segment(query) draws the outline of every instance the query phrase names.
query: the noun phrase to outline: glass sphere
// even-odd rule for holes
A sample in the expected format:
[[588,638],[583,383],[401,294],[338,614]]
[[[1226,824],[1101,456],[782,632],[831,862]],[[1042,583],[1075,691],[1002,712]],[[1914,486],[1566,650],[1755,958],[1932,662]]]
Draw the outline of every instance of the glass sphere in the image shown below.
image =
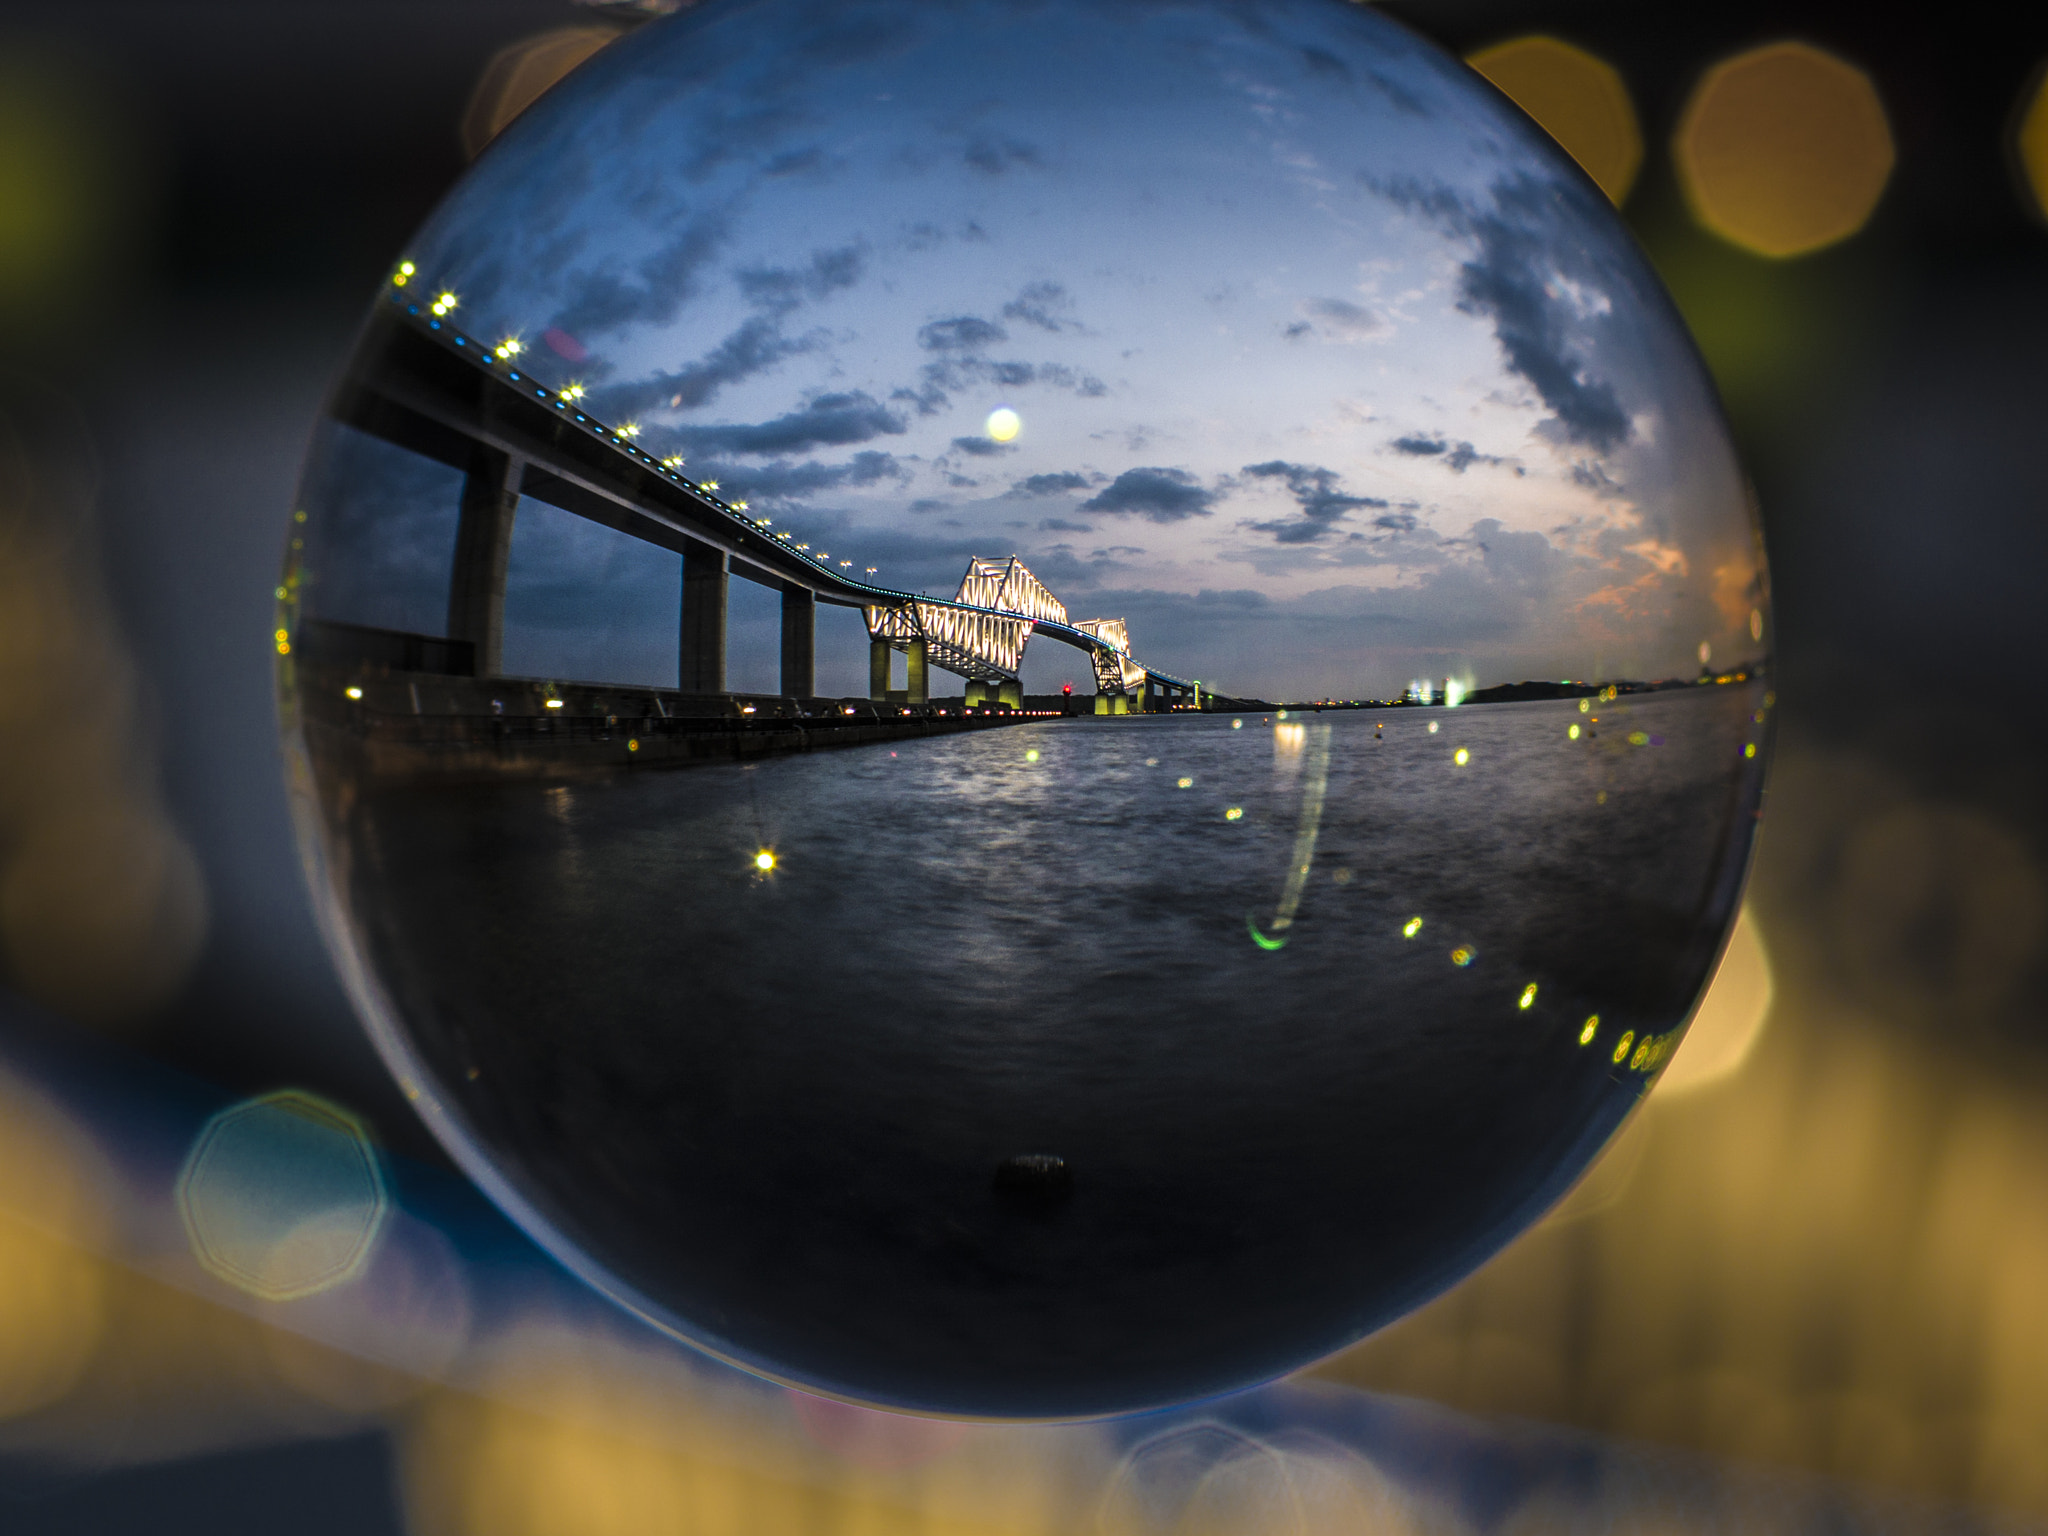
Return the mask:
[[1357,1340],[1465,1275],[1559,1198],[1668,1062],[1735,912],[1761,785],[1768,600],[1756,524],[1708,378],[1646,261],[1594,184],[1501,95],[1380,12],[1321,0],[711,0],[608,45],[508,126],[399,257],[314,437],[280,597],[279,670],[305,849],[337,953],[381,1050],[454,1155],[536,1237],[597,1287],[710,1352],[807,1389],[902,1409],[1058,1417],[1136,1409],[1263,1380]]

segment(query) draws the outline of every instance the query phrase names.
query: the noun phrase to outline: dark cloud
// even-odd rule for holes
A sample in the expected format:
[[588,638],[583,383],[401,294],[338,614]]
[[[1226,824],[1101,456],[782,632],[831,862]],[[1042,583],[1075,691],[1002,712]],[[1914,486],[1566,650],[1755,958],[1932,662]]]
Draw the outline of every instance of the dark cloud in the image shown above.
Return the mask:
[[1041,521],[1038,526],[1041,531],[1071,532],[1085,534],[1091,534],[1095,531],[1091,526],[1059,518],[1048,518]]
[[1572,297],[1557,281],[1561,262],[1588,260],[1587,254],[1562,235],[1566,222],[1609,215],[1603,203],[1594,211],[1595,193],[1574,183],[1534,179],[1524,175],[1494,183],[1491,209],[1475,209],[1448,187],[1393,186],[1380,188],[1390,199],[1475,242],[1476,252],[1459,270],[1459,308],[1469,314],[1490,318],[1507,367],[1533,386],[1567,439],[1607,452],[1628,440],[1631,428],[1612,383],[1596,376],[1580,342],[1586,324]]
[[959,316],[925,324],[918,332],[918,344],[926,350],[948,352],[974,351],[1007,339],[1007,333],[1001,326],[976,316]]
[[800,501],[824,491],[845,487],[870,485],[886,479],[906,480],[909,473],[893,455],[877,450],[864,450],[845,463],[778,460],[763,464],[728,467],[711,463],[700,467],[701,472],[720,481],[722,493],[755,503]]
[[986,437],[972,436],[954,437],[951,446],[956,450],[973,456],[984,457],[996,456],[1013,450],[1013,445],[997,442]]
[[998,175],[1018,166],[1036,167],[1042,164],[1041,156],[1033,146],[1014,139],[978,136],[965,148],[964,159],[969,166],[985,174]]
[[1096,496],[1081,504],[1080,510],[1102,513],[1137,514],[1156,522],[1171,522],[1210,513],[1215,496],[1186,471],[1175,468],[1149,467],[1126,470]]
[[807,299],[814,301],[856,285],[864,271],[865,255],[857,245],[814,251],[808,264],[795,268],[755,267],[740,270],[735,276],[742,293],[752,304],[775,313],[786,313]]
[[[1324,330],[1336,339],[1350,341],[1367,340],[1390,334],[1392,327],[1386,318],[1376,311],[1348,300],[1332,298],[1313,298],[1301,304],[1301,311],[1313,321],[1320,322]],[[1295,329],[1290,326],[1288,334],[1295,335]]]
[[1481,453],[1468,441],[1452,443],[1445,439],[1417,434],[1394,439],[1389,445],[1395,452],[1411,456],[1441,456],[1446,467],[1461,475],[1473,463],[1496,465],[1506,462],[1498,456]]
[[1273,534],[1280,543],[1308,543],[1325,537],[1348,513],[1361,508],[1385,508],[1390,504],[1383,498],[1350,496],[1337,490],[1340,475],[1326,468],[1274,460],[1245,466],[1242,473],[1259,479],[1282,479],[1304,514],[1301,521],[1255,523],[1250,526]]
[[1017,481],[1012,485],[1012,494],[1035,497],[1074,492],[1086,489],[1100,481],[1100,477],[1092,477],[1075,471],[1036,474]]
[[684,411],[705,405],[720,389],[764,371],[792,356],[818,349],[827,339],[823,331],[792,337],[784,331],[783,319],[804,303],[856,285],[864,270],[864,255],[856,245],[815,251],[806,265],[793,268],[744,268],[734,275],[741,292],[761,313],[749,318],[702,357],[677,370],[601,391],[591,402],[601,411],[614,416],[630,416],[658,406]]
[[1602,495],[1621,495],[1624,489],[1609,473],[1604,465],[1596,461],[1581,460],[1575,463],[1570,472],[1570,477],[1575,484]]
[[816,349],[824,339],[817,335],[787,337],[778,320],[765,316],[752,316],[702,357],[673,372],[658,373],[645,380],[608,390],[592,403],[609,415],[629,415],[657,405],[686,410],[706,404],[720,389],[776,366],[786,358]]
[[905,419],[863,391],[814,395],[801,409],[765,423],[721,426],[691,426],[677,429],[676,435],[688,449],[703,453],[773,454],[794,452],[820,446],[846,446],[871,440],[881,435],[899,435],[906,431]]
[[1077,323],[1064,315],[1063,311],[1071,308],[1072,302],[1063,285],[1048,280],[1028,284],[1016,298],[1005,304],[1001,312],[1004,317],[1052,332],[1078,327]]
[[699,290],[699,276],[724,240],[725,226],[722,217],[709,216],[690,221],[672,241],[644,258],[629,274],[605,268],[567,274],[562,285],[568,296],[548,322],[550,327],[580,338],[638,323],[664,324],[673,319],[683,302]]
[[1460,475],[1473,463],[1496,465],[1504,462],[1499,456],[1479,453],[1469,441],[1461,441],[1452,447],[1445,457],[1446,466]]

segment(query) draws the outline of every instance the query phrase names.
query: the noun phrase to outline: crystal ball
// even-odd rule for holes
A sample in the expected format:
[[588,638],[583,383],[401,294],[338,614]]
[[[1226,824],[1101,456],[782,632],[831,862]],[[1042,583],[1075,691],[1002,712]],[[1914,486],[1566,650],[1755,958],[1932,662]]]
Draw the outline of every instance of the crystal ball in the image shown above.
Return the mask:
[[1768,596],[1757,523],[1709,381],[1674,307],[1598,187],[1502,95],[1383,13],[1329,0],[709,0],[608,44],[508,125],[395,260],[313,436],[282,578],[276,648],[290,776],[314,894],[367,1028],[453,1157],[542,1245],[622,1305],[714,1355],[810,1391],[908,1411],[1043,1418],[1130,1411],[1262,1381],[1346,1346],[1450,1286],[1555,1204],[1669,1062],[1736,911],[1759,799],[1769,717]]

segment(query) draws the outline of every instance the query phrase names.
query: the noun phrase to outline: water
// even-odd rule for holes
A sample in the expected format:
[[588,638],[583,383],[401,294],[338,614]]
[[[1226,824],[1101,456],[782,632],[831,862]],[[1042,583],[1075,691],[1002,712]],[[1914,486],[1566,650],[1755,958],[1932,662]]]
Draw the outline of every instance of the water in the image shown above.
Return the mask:
[[[1612,1060],[1617,1042],[1671,1032],[1687,1014],[1733,906],[1755,789],[1730,771],[1761,730],[1755,685],[1626,698],[1583,715],[1574,701],[1429,710],[1057,721],[961,736],[580,782],[408,787],[367,795],[349,821],[353,902],[425,1068],[520,1195],[580,1252],[725,1353],[829,1387],[964,1411],[1074,1411],[1194,1394],[1341,1346],[1453,1277],[1547,1201],[1634,1101],[1646,1076]],[[1048,1206],[1004,1199],[997,1168],[1031,1153],[1063,1159],[1072,1194]],[[1312,857],[1289,925],[1272,935],[1316,801]]]

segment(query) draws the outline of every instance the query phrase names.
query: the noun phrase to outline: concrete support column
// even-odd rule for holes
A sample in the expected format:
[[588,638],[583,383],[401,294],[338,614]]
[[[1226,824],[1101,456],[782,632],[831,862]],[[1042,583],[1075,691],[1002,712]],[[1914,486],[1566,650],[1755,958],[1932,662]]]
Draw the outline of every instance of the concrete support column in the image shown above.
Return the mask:
[[513,456],[478,446],[464,480],[448,602],[447,633],[450,639],[469,643],[473,651],[475,675],[486,677],[501,675],[505,591],[515,516],[525,464]]
[[815,697],[815,633],[816,611],[815,595],[809,588],[793,583],[784,583],[782,593],[781,691],[787,697],[806,698]]
[[1005,680],[1000,683],[998,693],[1000,702],[1011,708],[1022,709],[1021,680]]
[[969,707],[978,707],[986,702],[988,695],[988,684],[978,680],[969,680],[965,686],[965,704]]
[[729,560],[725,551],[691,539],[683,556],[679,658],[679,690],[688,695],[726,692]]
[[911,642],[908,650],[907,685],[908,702],[912,704],[924,704],[929,702],[928,648],[926,641],[919,639]]
[[878,702],[886,702],[889,689],[892,648],[885,639],[871,639],[870,650],[870,698]]

